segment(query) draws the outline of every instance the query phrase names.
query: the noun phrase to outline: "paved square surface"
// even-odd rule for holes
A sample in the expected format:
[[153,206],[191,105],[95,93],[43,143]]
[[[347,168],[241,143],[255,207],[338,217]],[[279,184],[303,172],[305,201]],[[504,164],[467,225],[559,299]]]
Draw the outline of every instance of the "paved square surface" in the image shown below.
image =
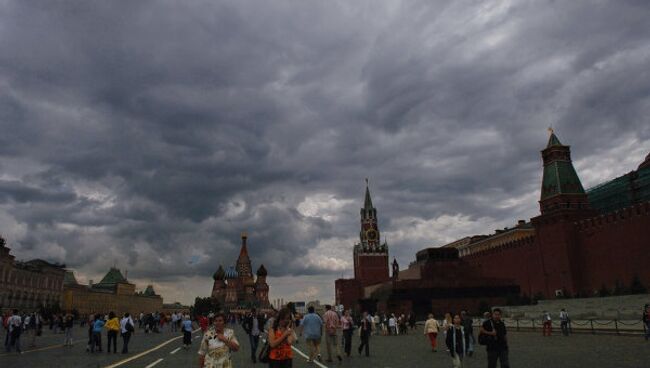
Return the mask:
[[[37,348],[25,347],[26,353],[20,355],[13,353],[0,355],[0,368],[24,367],[28,368],[65,367],[149,367],[198,367],[197,352],[200,334],[195,334],[194,343],[190,350],[178,349],[181,345],[180,335],[166,330],[159,334],[145,334],[138,330],[133,338],[129,355],[108,353],[104,352],[92,354],[85,352],[86,338],[85,329],[75,328],[75,337],[79,340],[71,349],[58,346],[63,339],[63,335],[53,335],[49,330],[37,340]],[[567,337],[556,334],[550,337],[542,337],[540,332],[509,332],[511,367],[548,368],[560,367],[637,368],[650,367],[650,342],[645,342],[641,336],[623,336],[578,334]],[[431,352],[428,341],[419,328],[409,335],[384,337],[375,335],[371,339],[371,357],[360,356],[355,352],[359,342],[357,335],[353,339],[353,355],[349,358],[344,358],[343,364],[323,362],[326,367],[392,368],[405,367],[452,367],[440,335],[438,353]],[[233,354],[234,367],[264,367],[250,361],[250,348],[247,337],[241,328],[235,327],[236,333],[241,345],[240,351]],[[465,368],[487,367],[484,347],[479,346],[474,356],[465,360]],[[307,364],[305,359],[296,353],[294,357],[294,367],[317,367],[313,364]],[[296,347],[303,352],[307,351],[304,341],[300,340]],[[141,354],[164,343],[168,344],[145,354]],[[130,361],[119,364],[125,360],[138,356],[142,355]],[[118,339],[118,352],[122,343]],[[326,354],[323,346],[323,359]]]

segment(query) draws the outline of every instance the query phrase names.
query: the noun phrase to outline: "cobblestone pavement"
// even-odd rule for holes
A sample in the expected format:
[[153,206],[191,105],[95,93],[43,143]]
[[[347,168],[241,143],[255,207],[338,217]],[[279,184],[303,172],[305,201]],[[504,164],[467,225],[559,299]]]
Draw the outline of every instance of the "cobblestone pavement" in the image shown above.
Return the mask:
[[[105,352],[92,354],[85,352],[85,329],[76,328],[75,337],[84,338],[71,348],[64,348],[57,344],[62,340],[62,335],[52,335],[48,330],[37,342],[37,348],[27,348],[23,355],[1,353],[0,358],[0,368],[24,367],[28,368],[73,367],[122,367],[129,368],[197,367],[197,351],[200,334],[195,334],[193,346],[188,350],[182,350],[179,335],[164,331],[159,334],[145,334],[138,331],[132,340],[129,355],[107,353]],[[542,337],[540,332],[509,332],[511,367],[547,368],[564,367],[624,368],[639,368],[650,367],[650,342],[646,342],[639,336],[589,335],[582,334],[566,337],[556,334],[550,337]],[[412,367],[451,367],[450,359],[443,346],[443,338],[439,336],[439,352],[432,352],[426,338],[419,329],[406,336],[372,336],[371,341],[371,357],[357,355],[358,337],[354,336],[352,357],[344,359],[343,364],[322,362],[327,367],[391,368]],[[250,349],[247,338],[242,329],[237,326],[236,333],[241,344],[241,350],[233,355],[234,367],[264,367],[250,362]],[[474,356],[465,360],[465,368],[483,367],[487,365],[484,347],[479,346]],[[294,356],[294,367],[318,367],[308,363],[297,352]],[[302,339],[295,347],[306,353],[306,347]],[[141,353],[165,343],[169,342],[158,349],[145,354]],[[120,362],[132,358],[136,359],[120,364]],[[121,347],[118,340],[118,352]],[[323,345],[323,359],[325,354]]]

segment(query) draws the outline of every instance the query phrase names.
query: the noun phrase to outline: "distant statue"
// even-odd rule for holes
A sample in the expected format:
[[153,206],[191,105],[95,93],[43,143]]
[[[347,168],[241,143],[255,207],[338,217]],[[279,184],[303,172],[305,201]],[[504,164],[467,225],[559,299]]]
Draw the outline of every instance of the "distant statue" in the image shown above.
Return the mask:
[[392,264],[392,272],[393,272],[392,276],[393,280],[397,280],[398,278],[399,270],[399,266],[396,260],[396,258],[394,258],[394,260]]

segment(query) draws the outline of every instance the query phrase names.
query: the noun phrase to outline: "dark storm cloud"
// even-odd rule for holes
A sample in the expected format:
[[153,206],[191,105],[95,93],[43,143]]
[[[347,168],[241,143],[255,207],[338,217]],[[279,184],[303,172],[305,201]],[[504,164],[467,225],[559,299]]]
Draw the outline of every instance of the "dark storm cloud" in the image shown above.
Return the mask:
[[[358,208],[363,198],[363,178],[369,176],[384,235],[388,235],[392,253],[405,265],[420,248],[478,232],[482,233],[534,216],[541,173],[539,151],[545,145],[545,129],[552,124],[563,142],[570,144],[587,186],[633,169],[650,148],[649,95],[650,27],[645,19],[650,7],[644,2],[395,2],[237,2],[5,2],[0,10],[0,229],[18,256],[56,259],[92,276],[115,264],[129,269],[131,278],[170,281],[183,277],[209,276],[219,264],[232,265],[239,249],[239,232],[248,230],[254,267],[264,262],[272,275],[338,275],[350,271],[352,242],[358,233]],[[605,158],[624,164],[619,170],[601,166]]]

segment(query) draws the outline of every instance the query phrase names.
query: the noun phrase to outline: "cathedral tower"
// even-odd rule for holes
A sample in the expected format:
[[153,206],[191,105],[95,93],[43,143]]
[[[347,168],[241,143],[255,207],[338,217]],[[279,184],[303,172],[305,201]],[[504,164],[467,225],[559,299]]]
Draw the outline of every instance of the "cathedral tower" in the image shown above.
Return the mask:
[[255,285],[255,291],[256,299],[259,305],[263,307],[269,305],[268,296],[269,291],[269,287],[267,283],[266,284],[267,271],[263,264],[259,268],[256,273],[257,275],[257,279]]
[[354,264],[355,278],[363,285],[368,285],[389,280],[388,253],[388,247],[386,243],[381,243],[380,233],[377,218],[377,210],[373,207],[367,179],[366,180],[366,188],[364,204],[360,211],[360,242],[354,246]]

